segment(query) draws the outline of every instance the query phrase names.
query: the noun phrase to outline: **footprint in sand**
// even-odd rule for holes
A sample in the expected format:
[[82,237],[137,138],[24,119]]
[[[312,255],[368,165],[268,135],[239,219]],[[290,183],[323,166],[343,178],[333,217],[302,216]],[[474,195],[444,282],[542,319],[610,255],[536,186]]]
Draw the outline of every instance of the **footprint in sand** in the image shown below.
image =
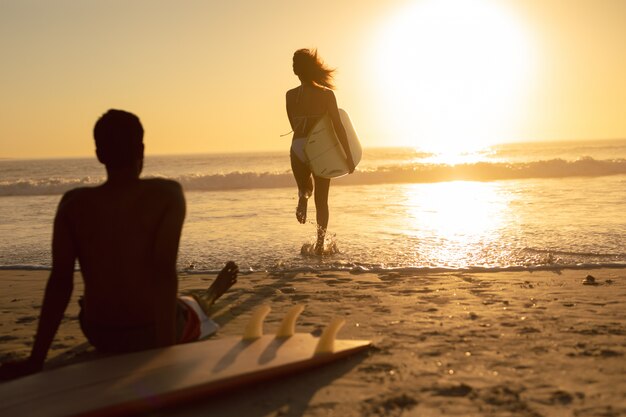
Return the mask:
[[8,335],[3,335],[5,336],[0,336],[0,342],[8,342],[13,340],[17,340],[18,338],[19,337]]
[[368,410],[363,414],[386,415],[395,415],[396,413],[410,410],[418,404],[418,401],[411,395],[403,393],[404,394],[398,394],[391,396],[381,396],[365,400]]
[[389,308],[382,306],[380,307],[374,307],[374,311],[377,313],[381,313],[386,314],[391,313],[391,311]]
[[524,327],[518,331],[518,334],[523,334],[536,333],[540,333],[542,332],[538,329],[533,327]]
[[56,350],[62,349],[66,349],[70,347],[71,346],[65,343],[59,342],[60,343],[56,343],[52,344],[51,349]]
[[383,383],[391,378],[392,379],[396,378],[398,374],[398,369],[394,365],[387,363],[373,363],[375,364],[365,365],[360,367],[356,370],[367,375],[361,376],[364,380],[377,383]]
[[469,395],[473,391],[472,387],[463,383],[459,385],[455,385],[442,387],[437,387],[432,389],[435,395],[439,396],[454,397],[463,397]]
[[375,363],[367,365],[362,366],[358,368],[358,371],[366,373],[375,373],[382,372],[386,373],[391,372],[395,372],[397,371],[395,366],[389,363],[380,362],[382,363]]
[[563,391],[560,390],[553,392],[550,398],[550,402],[553,404],[567,405],[573,402],[574,398],[570,393]]
[[36,320],[37,320],[37,316],[24,316],[26,317],[21,317],[16,320],[15,323],[18,324],[26,324],[31,323]]

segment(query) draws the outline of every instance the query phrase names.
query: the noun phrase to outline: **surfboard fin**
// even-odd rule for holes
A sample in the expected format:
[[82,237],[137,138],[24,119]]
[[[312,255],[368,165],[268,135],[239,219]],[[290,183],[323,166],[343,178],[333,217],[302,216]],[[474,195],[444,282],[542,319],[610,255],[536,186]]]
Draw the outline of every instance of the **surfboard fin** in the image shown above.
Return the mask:
[[295,324],[297,319],[304,309],[304,306],[300,305],[295,305],[288,311],[283,320],[276,334],[276,338],[288,338],[292,336],[295,332]]
[[263,336],[263,323],[265,318],[271,309],[269,305],[261,305],[254,310],[242,337],[243,340],[252,340],[257,339]]
[[334,318],[331,322],[324,330],[321,335],[315,350],[314,356],[315,355],[332,353],[334,350],[334,343],[336,336],[338,332],[345,323],[345,320],[340,318]]

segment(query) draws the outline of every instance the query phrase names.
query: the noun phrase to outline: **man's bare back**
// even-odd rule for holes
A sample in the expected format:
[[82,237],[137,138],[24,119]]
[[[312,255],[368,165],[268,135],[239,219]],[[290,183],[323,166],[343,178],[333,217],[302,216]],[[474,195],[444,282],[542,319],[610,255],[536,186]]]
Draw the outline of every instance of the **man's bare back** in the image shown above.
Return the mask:
[[165,307],[157,292],[157,280],[176,280],[176,256],[185,213],[185,202],[181,186],[174,181],[162,179],[137,180],[120,184],[106,183],[98,187],[74,189],[65,195],[60,205],[58,214],[62,222],[57,229],[56,233],[67,233],[75,243],[77,256],[85,284],[84,305],[84,318],[86,322],[106,326],[129,326],[155,324],[154,310]]
[[[12,379],[41,370],[47,354],[72,295],[75,263],[79,260],[84,286],[80,317],[81,328],[90,342],[100,351],[121,352],[159,347],[196,340],[199,334],[199,320],[193,320],[194,312],[178,299],[176,262],[180,237],[185,214],[185,203],[182,187],[175,181],[163,179],[139,179],[143,164],[143,126],[134,114],[112,109],[97,121],[94,131],[98,160],[106,166],[107,181],[100,186],[74,189],[64,195],[57,210],[54,224],[52,248],[52,270],[46,286],[37,332],[30,357],[21,361],[3,363],[0,369],[0,379]],[[237,281],[238,267],[234,262],[228,262],[204,295],[198,301],[207,314],[213,303]]]

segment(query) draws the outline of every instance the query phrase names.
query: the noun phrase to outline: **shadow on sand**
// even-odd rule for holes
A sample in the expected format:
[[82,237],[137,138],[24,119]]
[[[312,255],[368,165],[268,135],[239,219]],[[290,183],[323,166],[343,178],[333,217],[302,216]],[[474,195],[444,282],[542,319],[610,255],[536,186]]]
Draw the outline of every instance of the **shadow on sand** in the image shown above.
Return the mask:
[[206,398],[162,410],[159,415],[175,417],[188,417],[206,415],[214,415],[223,417],[236,416],[258,417],[270,415],[277,415],[287,417],[296,417],[304,415],[305,411],[316,405],[310,403],[317,392],[343,376],[359,365],[368,356],[367,352],[362,352],[347,358],[333,362],[332,366],[327,365],[302,373],[298,373],[275,380],[257,383],[241,388],[236,391]]

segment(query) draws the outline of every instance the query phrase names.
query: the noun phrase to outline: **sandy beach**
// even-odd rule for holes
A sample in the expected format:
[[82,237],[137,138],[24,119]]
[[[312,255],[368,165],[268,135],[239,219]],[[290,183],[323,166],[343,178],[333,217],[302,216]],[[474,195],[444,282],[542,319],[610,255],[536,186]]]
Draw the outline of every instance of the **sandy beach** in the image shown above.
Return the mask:
[[[347,319],[339,338],[371,339],[375,346],[368,352],[315,370],[156,414],[171,416],[217,415],[222,416],[364,416],[613,416],[626,415],[626,269],[599,269],[525,272],[455,273],[360,273],[336,272],[314,273],[254,273],[241,276],[236,286],[217,303],[214,318],[222,327],[216,337],[240,334],[253,308],[264,303],[273,307],[265,322],[265,332],[274,331],[288,307],[298,303],[307,306],[296,327],[302,332],[318,332],[335,316]],[[0,361],[28,355],[36,327],[47,271],[2,270],[0,274],[2,317],[0,324]],[[76,299],[83,289],[78,284],[69,310],[49,354],[48,369],[95,357],[78,327]],[[180,275],[180,292],[188,293],[204,289],[212,279],[211,275]],[[595,278],[595,286],[582,283],[589,274]]]

